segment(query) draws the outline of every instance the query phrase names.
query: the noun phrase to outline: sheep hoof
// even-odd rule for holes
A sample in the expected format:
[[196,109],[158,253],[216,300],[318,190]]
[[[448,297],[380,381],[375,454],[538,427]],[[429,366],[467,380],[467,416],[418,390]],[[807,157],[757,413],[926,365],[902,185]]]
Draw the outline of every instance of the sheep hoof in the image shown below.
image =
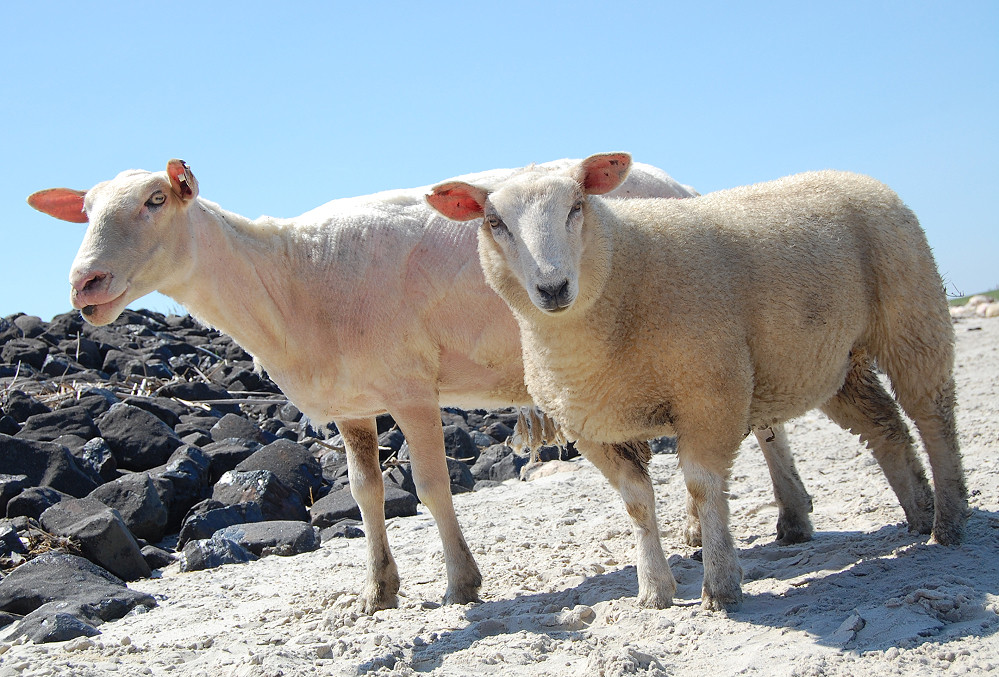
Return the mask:
[[380,610],[398,607],[398,598],[396,594],[380,595],[373,593],[367,592],[359,597],[358,604],[362,614],[370,615]]
[[803,520],[787,519],[779,518],[777,525],[777,534],[776,543],[780,545],[787,545],[807,542],[812,540],[813,530],[811,523],[807,518]]
[[650,592],[640,593],[638,598],[637,603],[640,608],[658,609],[665,609],[673,606],[673,594],[666,591],[659,590]]
[[740,587],[723,594],[712,594],[705,590],[702,593],[702,608],[712,611],[736,611],[741,608],[743,600],[743,595]]
[[694,547],[701,547],[702,545],[701,534],[699,526],[695,527],[688,527],[684,530],[683,537],[684,542],[689,546]]
[[462,605],[472,603],[477,603],[482,601],[478,595],[479,584],[474,586],[460,587],[457,586],[453,587],[449,586],[443,599],[443,605],[449,605],[453,604]]
[[946,546],[958,546],[962,543],[964,533],[963,524],[959,523],[945,526],[938,524],[934,526],[930,542]]

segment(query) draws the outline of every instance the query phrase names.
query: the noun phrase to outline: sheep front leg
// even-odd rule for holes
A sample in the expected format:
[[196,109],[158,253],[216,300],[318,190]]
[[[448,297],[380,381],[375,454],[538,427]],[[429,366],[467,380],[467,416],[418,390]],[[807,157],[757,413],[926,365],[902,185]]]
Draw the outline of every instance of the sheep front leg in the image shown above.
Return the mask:
[[337,422],[337,426],[344,440],[347,454],[348,474],[352,494],[359,507],[366,535],[367,551],[367,561],[366,584],[359,601],[363,613],[372,613],[378,610],[397,606],[400,583],[397,566],[389,548],[384,511],[384,484],[379,464],[376,424],[374,419]]
[[426,505],[436,522],[442,542],[448,583],[444,598],[444,604],[462,604],[478,601],[478,592],[481,585],[481,575],[463,536],[454,511],[450,487],[450,478],[445,458],[443,430],[440,412],[436,400],[431,403],[404,406],[391,412],[406,438],[409,447],[414,481],[420,501]]
[[613,487],[619,491],[633,524],[638,550],[637,570],[639,587],[638,602],[639,606],[661,609],[672,605],[677,586],[662,549],[655,511],[654,492],[647,468],[652,452],[645,441],[614,445],[591,443],[580,440],[575,443],[579,451],[601,471]]
[[776,425],[772,427],[754,431],[768,467],[779,512],[777,526],[777,543],[790,544],[808,541],[812,538],[813,528],[808,514],[813,510],[812,502],[796,470],[784,426]]
[[679,438],[678,456],[689,496],[700,519],[704,572],[702,595],[702,607],[711,610],[737,610],[741,605],[743,597],[741,588],[742,570],[737,558],[732,538],[729,532],[729,512],[727,498],[727,473],[739,444],[711,457],[701,453],[705,447],[696,444],[696,440],[685,440],[682,434]]

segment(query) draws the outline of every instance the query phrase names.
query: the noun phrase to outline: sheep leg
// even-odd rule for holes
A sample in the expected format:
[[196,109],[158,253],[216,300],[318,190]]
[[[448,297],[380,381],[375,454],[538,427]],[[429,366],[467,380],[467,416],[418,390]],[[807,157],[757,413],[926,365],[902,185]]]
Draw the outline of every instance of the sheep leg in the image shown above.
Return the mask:
[[405,406],[391,412],[406,438],[409,447],[414,481],[419,499],[430,511],[436,522],[442,542],[448,583],[444,598],[444,604],[462,604],[478,601],[478,592],[481,585],[481,575],[462,533],[454,511],[450,486],[450,478],[445,458],[443,431],[440,410],[435,402]]
[[932,537],[935,542],[944,545],[959,545],[963,539],[965,522],[968,515],[967,491],[964,479],[954,413],[955,399],[955,385],[951,377],[937,391],[914,401],[908,391],[896,388],[900,403],[913,420],[923,440],[931,467],[935,492],[935,509]]
[[855,361],[839,393],[822,407],[822,411],[840,426],[860,436],[861,441],[867,444],[903,508],[910,530],[919,533],[931,533],[934,508],[934,498],[923,469],[916,455],[912,439],[895,401],[884,388],[868,362],[862,358]]
[[738,443],[718,459],[723,458],[722,467],[712,469],[704,464],[712,460],[700,451],[706,448],[680,434],[678,453],[689,497],[695,505],[701,525],[704,573],[702,596],[702,607],[711,610],[736,610],[741,606],[743,597],[741,588],[742,574],[729,528],[729,512],[727,498],[727,474],[738,447]]
[[651,451],[646,441],[610,445],[578,441],[576,445],[580,452],[601,471],[615,489],[620,493],[632,522],[638,549],[637,571],[639,588],[638,595],[638,604],[643,607],[662,609],[672,605],[677,586],[663,552],[655,512],[655,497],[648,471],[648,464],[651,458]]
[[701,534],[701,525],[696,503],[688,492],[686,501],[687,513],[687,523],[683,535],[683,539],[686,544],[692,547],[701,547],[702,543]]
[[347,454],[348,474],[352,495],[359,506],[366,536],[367,550],[367,570],[365,586],[359,601],[362,612],[367,613],[398,606],[397,592],[400,586],[398,569],[390,550],[387,535],[384,508],[384,484],[379,465],[375,419],[337,421],[337,425],[344,440]]
[[811,540],[813,528],[808,514],[812,512],[812,502],[797,472],[790,449],[784,425],[776,425],[772,427],[754,431],[766,461],[772,481],[775,498],[779,510],[777,526],[777,542],[781,544],[799,543]]

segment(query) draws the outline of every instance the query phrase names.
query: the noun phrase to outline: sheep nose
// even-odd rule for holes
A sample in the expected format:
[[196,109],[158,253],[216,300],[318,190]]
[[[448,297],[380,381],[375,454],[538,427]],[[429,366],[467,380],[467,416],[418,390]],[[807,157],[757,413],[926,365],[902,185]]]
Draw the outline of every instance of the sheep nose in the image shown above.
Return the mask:
[[554,310],[563,308],[569,305],[568,292],[569,283],[567,279],[562,281],[544,285],[539,284],[536,288],[540,299],[543,305],[546,310]]
[[72,286],[79,292],[84,292],[98,286],[107,278],[107,274],[102,272],[94,272],[92,273],[87,273],[75,276],[72,282]]

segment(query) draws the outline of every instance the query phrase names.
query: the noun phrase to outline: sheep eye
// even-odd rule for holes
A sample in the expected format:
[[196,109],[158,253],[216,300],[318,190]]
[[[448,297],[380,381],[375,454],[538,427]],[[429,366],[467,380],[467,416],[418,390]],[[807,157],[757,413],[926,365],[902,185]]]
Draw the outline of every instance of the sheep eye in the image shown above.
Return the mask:
[[500,218],[494,215],[486,216],[486,222],[495,235],[509,235],[509,231],[507,227]]
[[145,202],[146,206],[153,207],[159,206],[166,202],[166,196],[162,191],[157,191]]

